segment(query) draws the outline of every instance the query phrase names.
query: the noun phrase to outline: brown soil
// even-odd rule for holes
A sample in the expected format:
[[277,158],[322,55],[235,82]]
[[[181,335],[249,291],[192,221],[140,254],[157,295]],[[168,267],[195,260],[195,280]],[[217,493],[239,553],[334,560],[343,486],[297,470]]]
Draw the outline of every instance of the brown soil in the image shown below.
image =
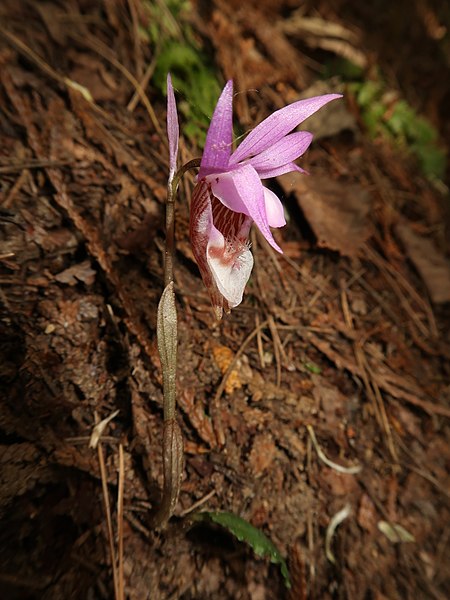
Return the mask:
[[[164,100],[150,82],[146,89],[160,132],[142,102],[130,111],[134,77],[141,79],[156,50],[135,33],[146,25],[143,4],[136,0],[45,2],[3,0],[0,6],[0,335],[1,369],[0,440],[0,597],[7,599],[90,599],[115,597],[101,480],[108,486],[114,530],[117,517],[118,470],[125,476],[123,532],[125,597],[131,599],[390,599],[449,598],[449,448],[450,384],[448,199],[420,174],[415,164],[386,144],[367,140],[349,95],[333,119],[334,136],[319,137],[302,162],[312,177],[291,177],[273,183],[284,199],[291,219],[276,236],[286,254],[276,256],[254,232],[252,240],[256,266],[242,305],[217,324],[188,243],[188,204],[193,178],[183,184],[177,206],[176,287],[179,321],[178,419],[185,439],[186,464],[176,515],[163,532],[151,529],[148,515],[159,503],[162,480],[162,399],[160,366],[155,337],[156,307],[163,288],[164,206],[168,163]],[[320,61],[344,46],[329,47],[325,31],[298,35],[288,27],[299,15],[296,1],[195,3],[188,19],[225,78],[233,77],[238,91],[259,89],[236,97],[236,119],[247,129],[275,109],[292,101],[317,79]],[[358,2],[323,2],[305,2],[301,17],[315,17],[351,29],[347,50],[365,57],[367,72],[378,64],[405,97],[448,137],[448,31],[441,36],[445,13],[438,2],[379,3],[362,11]],[[197,502],[201,509],[235,512],[265,532],[287,558],[293,585],[287,592],[278,569],[218,528],[191,525],[184,517]],[[118,410],[96,450],[88,447],[93,426]],[[336,528],[327,557],[324,539],[332,518],[348,504],[351,514]],[[380,529],[386,523],[403,527],[415,541],[390,540]],[[357,474],[342,473],[322,461],[317,448],[337,465],[363,467]],[[200,154],[183,139],[181,149],[184,162]],[[86,86],[94,98],[90,102],[70,81]],[[124,467],[119,463],[119,447],[124,448]],[[223,379],[232,360],[234,369]]]

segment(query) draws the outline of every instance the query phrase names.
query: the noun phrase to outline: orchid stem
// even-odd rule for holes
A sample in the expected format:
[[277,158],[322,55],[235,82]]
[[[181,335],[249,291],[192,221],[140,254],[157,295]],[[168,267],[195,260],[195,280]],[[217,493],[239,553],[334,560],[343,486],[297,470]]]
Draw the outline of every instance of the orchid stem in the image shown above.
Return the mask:
[[157,331],[158,348],[161,360],[163,376],[163,406],[164,418],[163,441],[163,491],[160,505],[152,518],[153,526],[164,526],[173,514],[179,495],[183,470],[183,441],[181,431],[176,421],[176,386],[177,352],[178,337],[177,332],[177,315],[175,301],[173,268],[175,251],[175,199],[178,186],[181,178],[188,169],[198,167],[201,162],[198,158],[187,163],[169,177],[166,208],[166,239],[164,261],[164,281],[165,287],[158,306]]
[[197,158],[190,161],[184,165],[169,179],[167,196],[166,217],[166,239],[165,252],[164,275],[164,281],[165,287],[173,281],[173,266],[175,250],[175,240],[174,236],[175,224],[175,198],[179,183],[182,177],[188,170],[199,167],[201,159]]
[[165,248],[164,271],[164,284],[166,288],[168,284],[173,282],[173,265],[175,248],[174,247],[175,212],[174,207],[174,201],[176,190],[173,181],[169,181],[168,188],[166,210],[166,239]]
[[195,158],[188,162],[183,165],[174,175],[172,183],[174,194],[178,188],[179,182],[184,174],[188,171],[195,168],[199,168],[201,163],[201,158]]

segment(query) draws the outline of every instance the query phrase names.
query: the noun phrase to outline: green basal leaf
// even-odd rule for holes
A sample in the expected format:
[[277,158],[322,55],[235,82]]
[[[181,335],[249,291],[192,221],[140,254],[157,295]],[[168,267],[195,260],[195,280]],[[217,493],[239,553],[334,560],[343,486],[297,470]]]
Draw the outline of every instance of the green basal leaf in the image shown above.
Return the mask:
[[395,136],[403,136],[405,132],[405,117],[409,118],[407,110],[404,109],[409,108],[404,101],[398,101],[395,106],[390,117],[386,121],[386,125],[391,134]]
[[423,170],[428,177],[442,179],[445,174],[447,158],[445,152],[437,146],[429,144],[428,146],[416,145],[411,147],[417,156]]
[[426,119],[422,117],[417,116],[411,123],[407,123],[407,134],[411,139],[416,140],[418,144],[425,145],[429,145],[433,143],[438,141],[438,135],[436,129]]
[[439,133],[427,119],[419,114],[403,98],[394,102],[396,96],[387,89],[381,79],[374,81],[354,81],[348,85],[349,92],[353,94],[361,110],[361,117],[371,138],[385,137],[404,149],[415,155],[425,175],[432,179],[442,179],[445,173],[446,163],[446,155],[439,143]]
[[186,123],[184,130],[184,134],[200,146],[204,145],[207,129],[218,98],[221,90],[217,78],[200,51],[186,43],[175,40],[169,40],[165,45],[159,56],[153,80],[155,85],[165,94],[165,80],[167,72],[171,72],[174,88],[184,97],[184,101],[180,102],[179,106],[180,112],[184,115]]
[[202,49],[197,41],[187,18],[183,18],[193,9],[187,0],[167,0],[163,3],[142,0],[149,14],[148,36],[153,43],[158,53],[152,83],[164,96],[166,92],[166,82],[167,72],[171,73],[173,85],[179,96],[184,99],[178,106],[180,112],[184,117],[184,134],[200,147],[204,145],[207,129],[221,89],[208,55]]
[[439,133],[426,118],[418,114],[412,106],[404,99],[398,99],[398,93],[388,88],[382,77],[378,72],[372,80],[363,80],[363,71],[359,72],[344,60],[329,61],[325,68],[328,78],[337,75],[348,82],[347,87],[348,93],[352,94],[360,108],[360,115],[370,137],[374,139],[380,137],[386,138],[403,149],[415,155],[425,175],[432,179],[440,179],[444,177],[446,164],[446,155],[439,140]]
[[291,587],[290,579],[287,564],[277,548],[263,532],[256,528],[247,521],[232,513],[224,512],[202,512],[191,516],[195,521],[212,522],[217,524],[225,528],[241,542],[247,543],[259,557],[268,557],[272,563],[280,565],[280,570],[287,588]]
[[381,102],[375,101],[362,113],[363,122],[366,126],[370,136],[375,137],[380,131],[383,116],[385,112],[385,107]]

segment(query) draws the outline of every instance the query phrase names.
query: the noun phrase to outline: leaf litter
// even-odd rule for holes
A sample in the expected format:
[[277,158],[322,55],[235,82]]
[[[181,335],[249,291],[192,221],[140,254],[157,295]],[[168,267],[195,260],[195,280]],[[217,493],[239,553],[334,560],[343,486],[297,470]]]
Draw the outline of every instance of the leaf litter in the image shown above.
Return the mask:
[[[20,227],[1,221],[0,279],[2,368],[0,418],[2,476],[0,486],[0,580],[7,598],[112,597],[113,593],[132,598],[283,598],[283,580],[268,560],[243,552],[210,530],[185,533],[182,516],[201,504],[209,513],[232,512],[265,533],[291,568],[292,598],[332,598],[331,586],[350,597],[446,597],[448,497],[449,342],[446,277],[449,251],[445,230],[445,211],[439,193],[408,160],[383,143],[366,140],[351,94],[347,93],[346,115],[327,125],[300,165],[312,175],[273,184],[282,188],[289,224],[276,239],[287,252],[279,258],[256,235],[253,242],[256,267],[243,305],[220,325],[215,324],[185,240],[188,220],[187,200],[178,202],[176,283],[180,324],[179,419],[188,452],[176,518],[162,535],[151,530],[149,513],[159,505],[163,466],[161,461],[162,381],[156,346],[156,307],[163,288],[163,192],[168,164],[167,150],[153,124],[152,111],[161,125],[165,118],[164,102],[149,79],[145,100],[135,86],[158,54],[149,37],[135,35],[149,25],[146,2],[71,3],[70,11],[57,2],[42,3],[23,20],[24,4],[6,1],[1,5],[0,72],[0,205]],[[338,55],[364,66],[376,59],[394,81],[397,75],[405,95],[440,123],[444,65],[430,58],[435,38],[427,38],[417,69],[398,64],[409,51],[416,58],[415,27],[390,65],[385,37],[365,28],[360,6],[353,2],[338,16],[326,1],[301,14],[286,1],[241,3],[218,0],[207,14],[195,3],[181,16],[209,43],[224,79],[232,76],[239,91],[235,103],[242,134],[272,111],[301,97],[316,81],[323,60]],[[317,459],[307,426],[312,428],[330,465],[363,465],[356,475],[336,472]],[[93,424],[116,414],[101,435],[102,457],[88,448]],[[439,74],[423,88],[411,85],[425,66]],[[347,503],[355,510],[339,528],[340,512]],[[109,499],[110,527],[102,503],[102,482]],[[393,536],[409,539],[396,554]],[[385,26],[395,30],[399,17],[395,12]],[[332,571],[326,553],[327,530],[329,550],[336,561]],[[440,13],[424,2],[430,12],[439,26]],[[136,94],[133,111],[126,107]]]

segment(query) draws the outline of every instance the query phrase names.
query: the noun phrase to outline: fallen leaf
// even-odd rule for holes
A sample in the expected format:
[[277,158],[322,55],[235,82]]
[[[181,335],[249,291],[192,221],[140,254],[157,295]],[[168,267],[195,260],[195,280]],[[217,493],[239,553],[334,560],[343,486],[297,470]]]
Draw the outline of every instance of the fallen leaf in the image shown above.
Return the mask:
[[55,275],[55,280],[61,283],[64,283],[73,286],[80,282],[90,285],[94,282],[96,273],[96,271],[91,268],[90,260],[86,260]]
[[[320,111],[308,118],[308,130],[314,133],[314,139],[317,140],[321,138],[334,136],[345,130],[348,130],[356,133],[358,130],[358,125],[354,116],[348,109],[345,101],[341,100],[330,104],[325,111]],[[303,91],[300,98],[306,98],[329,93],[344,93],[344,86],[337,84],[333,81],[318,81]]]
[[434,244],[431,240],[415,233],[409,225],[405,224],[399,224],[396,228],[396,232],[404,246],[406,253],[419,273],[428,291],[433,302],[437,304],[450,302],[450,263]]
[[120,101],[123,91],[117,84],[105,68],[105,64],[90,55],[72,52],[70,58],[76,66],[70,72],[70,78],[89,91],[92,99],[96,102]]
[[346,256],[355,256],[362,245],[370,236],[370,226],[368,217],[371,209],[371,197],[365,189],[356,184],[339,183],[330,179],[309,177],[292,177],[292,175],[285,175],[278,179],[286,193],[294,192],[298,203],[314,233],[317,239],[318,246],[337,251]]

